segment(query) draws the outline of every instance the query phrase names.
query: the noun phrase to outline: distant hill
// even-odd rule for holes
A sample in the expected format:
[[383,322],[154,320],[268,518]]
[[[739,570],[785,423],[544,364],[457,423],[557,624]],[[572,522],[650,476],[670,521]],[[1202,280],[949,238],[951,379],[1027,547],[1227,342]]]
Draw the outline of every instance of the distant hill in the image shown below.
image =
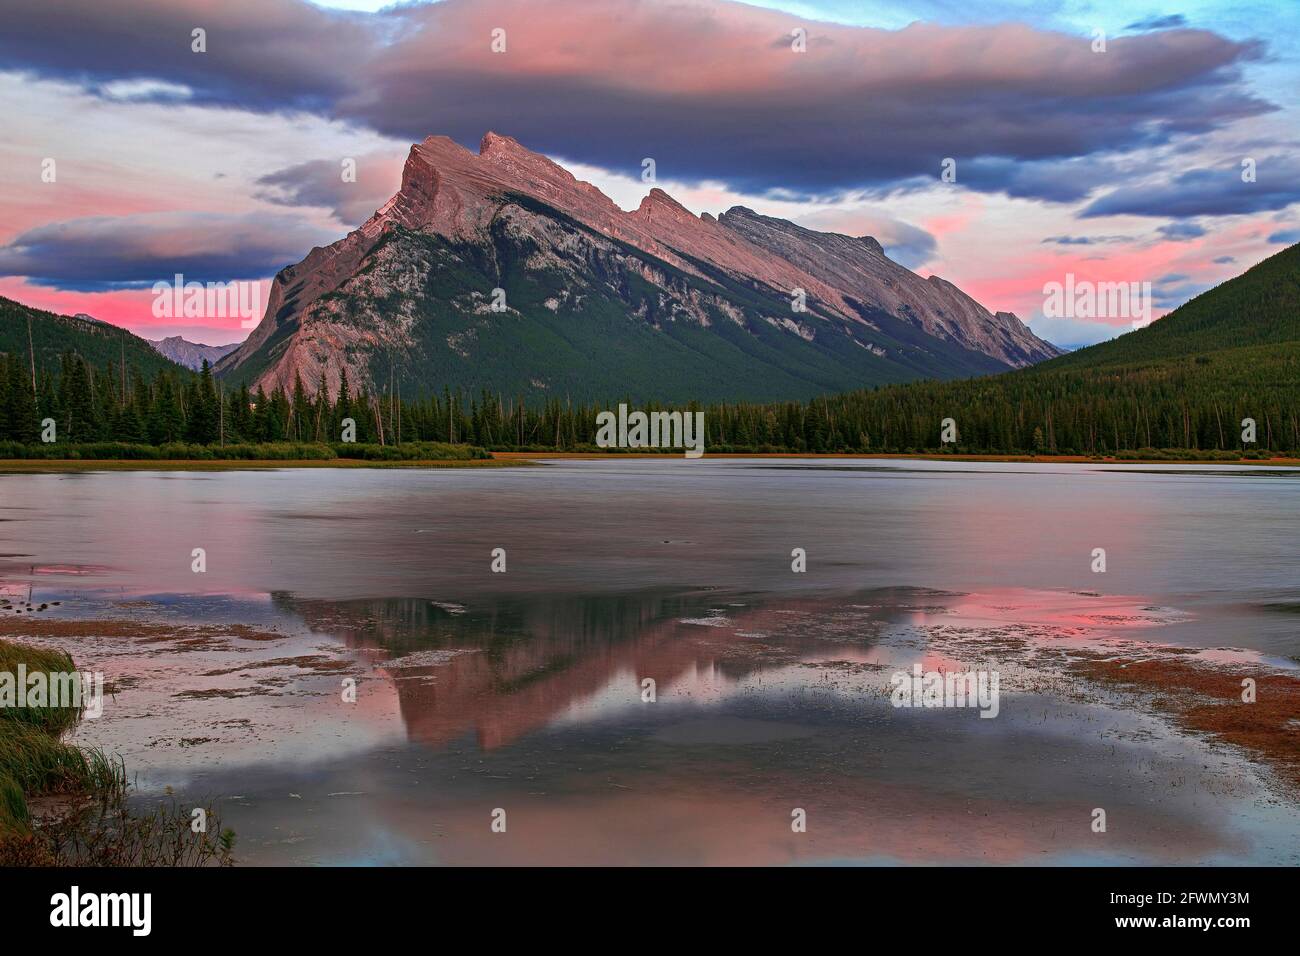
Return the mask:
[[1147,327],[1042,363],[1037,371],[1108,366],[1191,356],[1263,344],[1300,341],[1300,243],[1277,253],[1243,273],[1202,294]]
[[31,334],[30,341],[38,370],[58,372],[62,353],[69,350],[76,352],[94,367],[120,363],[124,357],[128,368],[137,368],[151,377],[161,370],[181,371],[180,366],[157,351],[148,341],[121,328],[87,316],[65,316],[33,308],[0,296],[0,352],[17,355],[27,361],[29,354],[29,318]]
[[202,362],[206,359],[210,365],[215,365],[218,360],[238,348],[240,343],[234,343],[217,346],[191,342],[178,335],[164,338],[160,340],[145,340],[160,353],[178,364],[197,371],[201,368]]

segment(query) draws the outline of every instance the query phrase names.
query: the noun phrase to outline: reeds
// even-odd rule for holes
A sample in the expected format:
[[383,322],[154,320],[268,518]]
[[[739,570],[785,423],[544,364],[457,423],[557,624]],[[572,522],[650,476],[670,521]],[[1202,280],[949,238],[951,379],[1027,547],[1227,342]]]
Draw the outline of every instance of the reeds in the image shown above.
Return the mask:
[[[1,706],[0,711],[0,865],[163,866],[231,865],[234,833],[221,828],[217,813],[210,807],[202,808],[203,828],[194,826],[195,810],[181,808],[174,800],[148,809],[129,806],[126,769],[122,761],[96,748],[78,748],[60,739],[81,719],[80,706]],[[28,673],[74,673],[74,663],[67,653],[0,640],[0,673],[16,674],[21,663]],[[28,797],[68,797],[53,818],[35,822]]]

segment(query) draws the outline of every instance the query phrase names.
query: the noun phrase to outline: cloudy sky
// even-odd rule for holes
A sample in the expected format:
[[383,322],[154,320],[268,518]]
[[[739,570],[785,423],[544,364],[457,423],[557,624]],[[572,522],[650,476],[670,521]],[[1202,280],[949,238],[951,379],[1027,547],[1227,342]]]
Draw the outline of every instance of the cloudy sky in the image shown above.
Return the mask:
[[[239,319],[156,319],[149,287],[179,272],[196,281],[262,280],[358,225],[395,191],[409,144],[439,132],[474,148],[488,129],[507,134],[557,160],[631,209],[649,188],[640,178],[642,159],[654,157],[659,185],[696,213],[741,204],[815,228],[877,237],[898,262],[953,281],[993,310],[1015,311],[1040,335],[1066,346],[1096,342],[1130,326],[1042,316],[1044,283],[1076,279],[1152,282],[1158,315],[1300,239],[1300,3],[1290,0],[1089,1],[1067,0],[771,0],[763,5],[703,0],[446,0],[386,6],[365,0],[41,0],[0,0],[0,295],[60,312],[86,312],[152,337],[177,333],[214,344],[242,339]],[[342,182],[340,166],[355,159],[357,182]],[[506,52],[491,50],[495,29],[505,30]],[[955,159],[956,182],[940,179],[947,158]],[[194,28],[205,30],[206,51],[193,50]],[[792,31],[802,29],[807,51],[793,50]],[[1241,179],[1244,160],[1254,161],[1255,181]]]

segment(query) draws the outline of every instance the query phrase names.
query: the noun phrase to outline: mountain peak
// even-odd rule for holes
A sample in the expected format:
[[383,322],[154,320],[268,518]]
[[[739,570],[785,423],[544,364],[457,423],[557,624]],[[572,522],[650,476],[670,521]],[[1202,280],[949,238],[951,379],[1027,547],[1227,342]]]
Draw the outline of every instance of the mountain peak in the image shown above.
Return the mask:
[[451,138],[445,135],[430,135],[421,142],[412,146],[409,156],[413,157],[418,155],[427,159],[455,157],[461,160],[473,158],[475,154]]
[[681,220],[699,221],[699,219],[662,189],[654,187],[642,200],[634,214],[644,218],[653,219],[667,216]]
[[880,242],[872,236],[866,235],[858,237],[860,242],[866,246],[871,251],[880,256],[885,256],[885,252]]
[[522,153],[532,156],[540,155],[522,146],[517,140],[512,137],[489,130],[481,139],[479,149],[480,155],[487,155],[491,153],[511,152]]

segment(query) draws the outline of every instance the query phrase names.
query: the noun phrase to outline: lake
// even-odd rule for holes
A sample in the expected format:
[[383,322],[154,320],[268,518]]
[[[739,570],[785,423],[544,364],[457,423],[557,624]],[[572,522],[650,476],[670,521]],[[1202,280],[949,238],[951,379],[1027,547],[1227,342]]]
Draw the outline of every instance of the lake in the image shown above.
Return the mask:
[[[0,475],[0,582],[13,607],[47,604],[45,611],[3,612],[4,635],[60,645],[113,688],[100,719],[82,721],[72,740],[121,754],[141,801],[212,801],[238,836],[236,857],[243,864],[1139,864],[1300,863],[1295,712],[1270,736],[1239,733],[1240,708],[1274,706],[1300,682],[1299,471],[1269,467],[986,463],[851,459],[700,459],[561,460],[524,468],[103,472]],[[919,673],[996,675],[999,706],[896,706],[899,685]],[[1242,679],[1259,680],[1259,705],[1235,699]]]

